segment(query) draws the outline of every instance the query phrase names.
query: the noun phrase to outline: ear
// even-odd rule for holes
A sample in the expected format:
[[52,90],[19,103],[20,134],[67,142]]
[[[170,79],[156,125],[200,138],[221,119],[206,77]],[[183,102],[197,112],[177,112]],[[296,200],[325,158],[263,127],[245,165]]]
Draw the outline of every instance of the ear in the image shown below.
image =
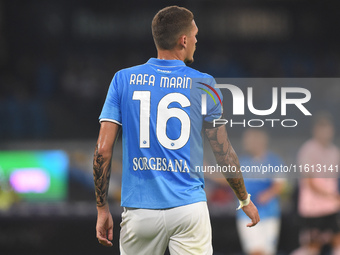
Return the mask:
[[188,47],[187,46],[187,36],[185,35],[181,35],[183,36],[180,36],[179,40],[179,44],[184,48]]

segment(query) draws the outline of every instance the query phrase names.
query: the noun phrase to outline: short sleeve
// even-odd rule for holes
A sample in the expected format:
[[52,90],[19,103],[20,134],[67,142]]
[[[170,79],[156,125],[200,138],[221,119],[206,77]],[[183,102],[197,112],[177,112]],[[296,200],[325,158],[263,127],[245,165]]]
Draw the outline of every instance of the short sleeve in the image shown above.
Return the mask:
[[223,113],[223,104],[222,106],[223,97],[221,92],[220,89],[214,87],[216,83],[214,79],[209,79],[213,82],[209,85],[205,83],[207,94],[206,99],[207,97],[207,113],[203,120],[206,122],[211,123],[216,119],[220,119]]
[[107,96],[100,115],[99,120],[100,122],[105,121],[110,121],[121,125],[122,124],[122,120],[120,102],[120,97],[119,92],[117,88],[118,83],[118,73],[116,73],[112,80],[108,90]]

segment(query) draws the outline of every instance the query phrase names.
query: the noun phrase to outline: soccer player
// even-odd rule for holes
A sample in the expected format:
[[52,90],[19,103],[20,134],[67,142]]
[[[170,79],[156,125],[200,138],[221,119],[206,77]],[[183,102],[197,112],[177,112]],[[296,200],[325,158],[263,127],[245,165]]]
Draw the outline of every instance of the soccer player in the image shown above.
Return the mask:
[[[332,248],[331,255],[340,255],[340,223],[339,219],[340,203],[340,195],[338,189],[338,173],[336,169],[340,161],[340,150],[333,142],[335,133],[335,129],[331,115],[326,112],[315,114],[312,134],[312,138],[304,143],[298,152],[297,162],[306,170],[300,181],[298,203],[298,211],[301,218],[300,220],[301,226],[300,239],[301,247],[290,253],[293,255],[315,255],[322,254],[322,249],[324,245],[331,244]],[[307,171],[307,167],[310,169],[315,168],[315,173],[314,170]],[[326,172],[321,169],[326,169]]]
[[[277,254],[277,250],[280,228],[280,211],[279,196],[283,189],[284,188],[285,180],[281,178],[274,178],[269,174],[263,176],[266,178],[248,178],[244,175],[245,179],[244,180],[248,190],[252,196],[252,199],[256,205],[261,216],[261,223],[257,228],[247,229],[244,226],[248,219],[245,216],[241,211],[238,211],[236,223],[242,247],[246,255],[272,255]],[[283,164],[282,158],[268,150],[268,143],[269,139],[267,134],[263,129],[257,128],[250,128],[243,133],[243,145],[244,149],[247,154],[239,157],[240,162],[242,166],[249,166],[249,167],[262,165],[275,167]]]
[[148,254],[163,255],[168,245],[171,254],[212,254],[211,229],[204,188],[203,173],[196,171],[196,167],[203,164],[202,130],[207,134],[219,165],[237,167],[237,172],[226,174],[227,180],[240,201],[240,206],[252,221],[246,225],[250,228],[259,222],[259,215],[245,188],[237,156],[228,139],[225,126],[213,127],[213,120],[222,117],[221,92],[214,89],[214,80],[210,75],[204,74],[186,66],[192,62],[197,40],[196,36],[198,31],[192,12],[184,8],[173,6],[160,10],[155,16],[152,22],[152,32],[158,53],[157,58],[151,58],[147,63],[122,70],[116,73],[111,83],[100,117],[101,126],[94,156],[94,178],[98,213],[96,230],[99,242],[106,246],[112,246],[113,232],[113,223],[107,199],[110,174],[110,165],[114,142],[121,125],[122,127],[123,159],[121,204],[123,208],[120,237],[120,251],[122,255]]

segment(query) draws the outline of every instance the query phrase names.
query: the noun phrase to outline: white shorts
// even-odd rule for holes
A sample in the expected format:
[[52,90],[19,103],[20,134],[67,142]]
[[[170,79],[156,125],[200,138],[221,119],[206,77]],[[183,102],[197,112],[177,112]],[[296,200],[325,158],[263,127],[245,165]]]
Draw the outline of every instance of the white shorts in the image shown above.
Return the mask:
[[193,204],[167,209],[158,210],[125,208],[122,217],[120,237],[120,251],[122,255],[164,255],[167,245],[171,255],[212,255],[212,242],[210,218],[206,202],[199,202]]
[[271,255],[276,254],[277,247],[280,229],[280,218],[274,218],[262,219],[256,226],[249,228],[245,226],[251,221],[245,218],[237,219],[236,223],[240,239],[241,244],[244,252],[248,254],[252,252],[259,251],[263,252],[267,255]]

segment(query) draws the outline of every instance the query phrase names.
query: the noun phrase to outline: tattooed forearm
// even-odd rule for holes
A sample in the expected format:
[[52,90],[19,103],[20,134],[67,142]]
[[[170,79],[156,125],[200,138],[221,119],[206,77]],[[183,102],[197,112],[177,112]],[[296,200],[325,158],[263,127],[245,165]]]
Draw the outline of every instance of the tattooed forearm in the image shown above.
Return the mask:
[[97,143],[95,150],[93,162],[93,172],[95,187],[96,198],[97,206],[101,207],[107,204],[109,183],[111,170],[111,158],[106,159],[102,156],[104,155],[99,154],[98,148],[98,144]]
[[237,197],[241,200],[247,199],[247,192],[244,183],[241,170],[240,172],[240,166],[238,158],[228,138],[228,136],[224,126],[219,126],[221,127],[210,129],[206,129],[205,131],[210,143],[218,164],[222,166],[228,166],[232,167],[237,170],[234,171],[223,173],[232,189],[233,189]]

